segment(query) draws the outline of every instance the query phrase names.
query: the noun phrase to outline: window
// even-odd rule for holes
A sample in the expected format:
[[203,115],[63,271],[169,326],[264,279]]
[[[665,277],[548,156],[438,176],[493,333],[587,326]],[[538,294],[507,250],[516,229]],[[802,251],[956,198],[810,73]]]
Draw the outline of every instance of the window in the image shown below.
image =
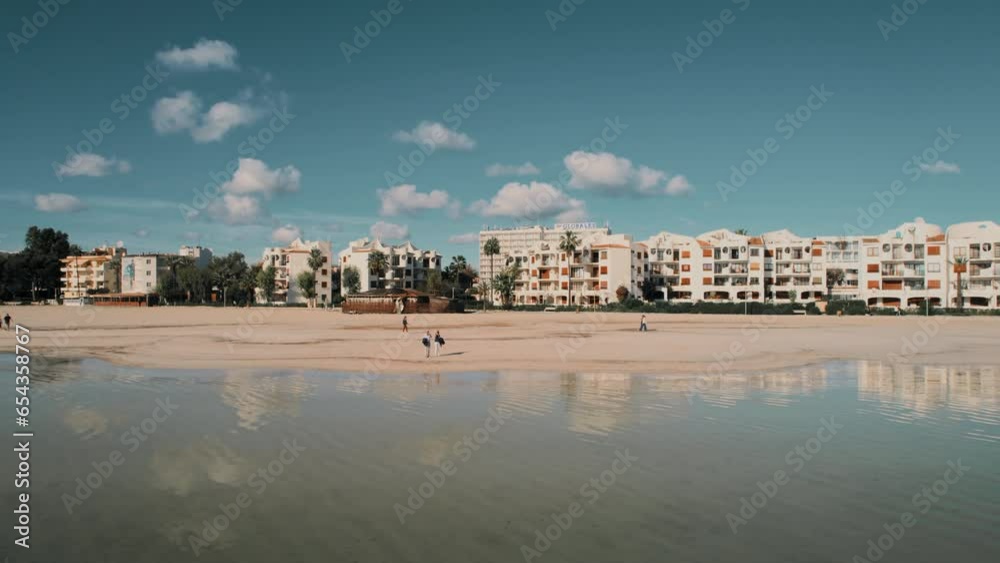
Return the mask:
[[753,248],[751,249],[750,250],[750,256],[755,257],[759,256],[759,249],[757,248]]
[[871,247],[867,249],[867,256],[872,257],[874,257],[878,256],[878,249],[875,247]]
[[151,275],[151,271],[146,271],[146,276],[150,276]]
[[766,264],[765,262],[764,269],[766,271],[773,271],[774,267],[773,263],[767,262]]
[[703,271],[712,271],[713,269],[713,268],[712,264],[703,264]]
[[953,250],[955,251],[955,256],[958,257],[965,257],[968,250],[964,247],[957,247]]
[[936,263],[931,263],[927,264],[927,271],[930,273],[936,273],[940,272],[940,264]]

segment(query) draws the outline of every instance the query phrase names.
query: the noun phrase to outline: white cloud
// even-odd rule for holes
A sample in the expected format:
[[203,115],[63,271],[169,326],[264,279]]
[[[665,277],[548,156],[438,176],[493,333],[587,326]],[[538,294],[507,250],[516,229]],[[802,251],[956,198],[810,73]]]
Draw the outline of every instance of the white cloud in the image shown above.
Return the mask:
[[263,210],[258,199],[248,196],[233,195],[227,193],[210,204],[208,208],[209,214],[216,219],[230,225],[242,225],[255,223],[262,216]]
[[203,103],[197,95],[190,91],[183,91],[172,97],[162,98],[155,103],[152,112],[153,127],[157,133],[166,134],[188,131],[196,142],[203,143],[221,140],[227,132],[234,128],[253,123],[262,117],[267,112],[253,104],[252,95],[242,95],[237,102],[223,101],[212,105],[207,112],[202,113]]
[[425,210],[448,209],[451,214],[459,205],[451,199],[448,193],[442,190],[435,190],[425,193],[417,192],[415,185],[403,184],[387,189],[377,189],[377,195],[381,202],[380,215],[385,216],[397,216],[401,214],[413,214]]
[[424,146],[430,151],[440,148],[446,149],[467,151],[475,148],[476,142],[466,134],[450,129],[441,123],[422,121],[412,131],[398,131],[392,136],[396,141],[407,143],[412,143]]
[[605,152],[595,153],[578,150],[571,153],[564,158],[564,164],[571,175],[568,185],[576,189],[599,191],[609,195],[653,195],[657,194],[676,195],[690,192],[694,189],[683,176],[670,177],[666,172],[643,165],[636,166],[629,159]]
[[217,40],[210,40],[202,38],[191,47],[186,49],[176,46],[157,52],[156,57],[158,61],[174,69],[183,70],[202,70],[214,68],[229,70],[237,70],[238,66],[236,61],[238,53],[235,47],[225,41]]
[[54,193],[48,194],[40,194],[33,197],[37,211],[59,213],[76,212],[85,209],[85,205],[76,197],[68,194]]
[[274,229],[271,236],[272,240],[286,245],[296,239],[301,237],[302,233],[301,229],[293,225],[289,224],[284,226]]
[[922,171],[932,174],[957,174],[961,171],[959,166],[954,163],[949,163],[939,160],[931,164],[920,163],[919,166]]
[[71,156],[63,163],[56,165],[56,174],[60,179],[64,176],[82,176],[99,177],[106,176],[114,172],[127,173],[131,171],[131,165],[128,161],[109,158],[93,153],[79,153]]
[[565,222],[584,220],[587,214],[585,204],[582,200],[569,197],[565,192],[547,183],[535,182],[528,184],[512,182],[503,186],[490,201],[480,200],[470,206],[471,211],[487,217],[502,217],[539,219],[554,217]]
[[409,234],[409,229],[407,225],[400,225],[383,221],[378,221],[370,227],[370,235],[376,239],[385,240],[398,240],[408,238]]
[[261,194],[268,197],[281,192],[297,192],[301,182],[301,172],[295,167],[291,165],[271,170],[263,161],[250,158],[240,158],[238,168],[230,181],[223,184],[222,189],[231,194]]
[[154,129],[157,133],[164,134],[193,129],[197,127],[202,104],[201,100],[191,91],[182,91],[177,96],[162,98],[155,103],[152,112],[152,117]]
[[144,238],[148,237],[149,233],[149,229],[139,229],[135,231],[134,230],[133,235],[139,238]]
[[488,165],[485,171],[486,175],[491,177],[502,176],[530,176],[540,174],[540,170],[531,162],[526,162],[519,165],[506,165],[498,163]]
[[684,195],[692,192],[694,189],[684,175],[678,175],[670,179],[666,187],[666,193],[669,195]]
[[215,103],[201,118],[201,125],[191,130],[192,138],[197,142],[208,142],[220,140],[230,129],[252,123],[261,117],[262,113],[259,109],[254,108],[247,104],[228,102]]
[[478,243],[479,239],[479,234],[474,232],[472,233],[465,233],[448,237],[448,242],[454,244],[469,244]]

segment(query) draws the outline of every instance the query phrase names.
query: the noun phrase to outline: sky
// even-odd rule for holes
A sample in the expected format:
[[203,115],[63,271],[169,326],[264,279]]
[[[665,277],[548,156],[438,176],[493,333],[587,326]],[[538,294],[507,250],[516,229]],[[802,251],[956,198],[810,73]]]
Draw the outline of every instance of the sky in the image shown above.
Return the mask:
[[477,232],[485,226],[592,221],[642,239],[662,231],[693,235],[723,227],[759,233],[785,228],[804,236],[884,232],[917,216],[939,225],[997,219],[1000,197],[995,187],[998,71],[995,2],[926,0],[766,1],[511,0],[505,2],[430,0],[320,1],[56,1],[47,14],[36,0],[7,0],[0,7],[3,134],[0,138],[0,250],[17,250],[29,225],[56,227],[84,247],[121,242],[132,252],[175,251],[180,244],[197,244],[258,259],[263,249],[296,238],[330,240],[338,250],[366,235],[477,259]]

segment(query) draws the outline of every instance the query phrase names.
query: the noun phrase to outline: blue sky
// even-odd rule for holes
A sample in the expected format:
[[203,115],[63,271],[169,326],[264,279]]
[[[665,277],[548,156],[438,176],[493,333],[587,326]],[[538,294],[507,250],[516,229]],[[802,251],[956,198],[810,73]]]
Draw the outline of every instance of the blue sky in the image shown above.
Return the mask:
[[[1000,11],[995,2],[934,0],[817,2],[745,0],[689,1],[473,1],[271,2],[247,0],[218,16],[219,2],[131,2],[71,0],[43,19],[37,0],[3,2],[0,105],[4,106],[3,178],[0,184],[0,249],[17,249],[28,225],[60,227],[85,247],[122,240],[131,251],[167,251],[192,242],[257,258],[263,248],[294,236],[332,240],[336,247],[376,231],[387,239],[405,234],[417,245],[475,257],[477,244],[468,239],[484,225],[511,225],[523,221],[592,220],[643,238],[662,230],[694,234],[726,226],[760,232],[786,227],[803,235],[842,233],[898,179],[904,187],[883,212],[859,223],[865,232],[881,232],[919,215],[942,225],[971,220],[997,220],[1000,197],[995,189],[998,73],[995,23]],[[102,121],[110,131],[90,151],[69,155]],[[730,184],[734,166],[752,172],[740,188],[720,195],[719,182]],[[791,130],[778,122],[798,110],[809,117]],[[743,162],[763,150],[768,160],[758,167]],[[403,177],[400,157],[419,163]],[[391,15],[386,25],[374,21],[371,10]],[[21,18],[46,22],[32,33]],[[120,97],[138,93],[127,110]],[[270,141],[253,148],[249,136]],[[812,89],[833,93],[820,101]],[[210,198],[195,196],[209,185]]]

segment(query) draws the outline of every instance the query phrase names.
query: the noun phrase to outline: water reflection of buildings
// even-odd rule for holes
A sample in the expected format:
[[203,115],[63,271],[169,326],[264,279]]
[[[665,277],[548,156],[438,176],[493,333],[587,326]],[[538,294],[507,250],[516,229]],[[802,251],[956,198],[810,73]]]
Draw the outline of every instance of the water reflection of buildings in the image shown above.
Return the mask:
[[691,396],[698,396],[702,402],[724,408],[733,406],[738,402],[753,398],[771,406],[788,406],[803,397],[814,394],[828,387],[829,370],[824,366],[807,366],[802,368],[786,369],[758,373],[705,375],[686,378],[663,378],[661,385]]
[[221,396],[224,403],[236,411],[239,427],[249,430],[255,430],[267,423],[267,419],[277,414],[284,414],[290,416],[298,416],[300,402],[312,393],[314,386],[300,373],[269,375],[246,371],[229,371],[223,376]]
[[[895,420],[905,422],[918,418],[933,417],[937,409],[947,407],[954,414],[965,415],[977,422],[1000,427],[1000,374],[995,367],[948,367],[872,362],[858,362],[858,392],[860,400],[878,403],[878,408],[881,413]],[[983,437],[1000,441],[1000,436],[990,436]]]

